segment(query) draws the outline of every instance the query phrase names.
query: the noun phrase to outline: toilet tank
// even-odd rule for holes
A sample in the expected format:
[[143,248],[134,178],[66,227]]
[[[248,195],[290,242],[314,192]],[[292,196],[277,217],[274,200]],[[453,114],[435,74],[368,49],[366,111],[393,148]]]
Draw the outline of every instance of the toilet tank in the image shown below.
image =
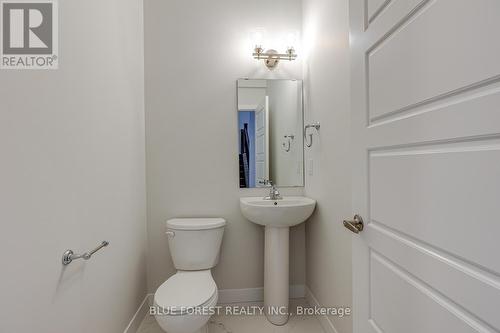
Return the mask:
[[204,270],[209,269],[217,265],[219,257],[219,253],[226,221],[221,218],[177,218],[166,221],[169,248],[173,262],[177,270]]

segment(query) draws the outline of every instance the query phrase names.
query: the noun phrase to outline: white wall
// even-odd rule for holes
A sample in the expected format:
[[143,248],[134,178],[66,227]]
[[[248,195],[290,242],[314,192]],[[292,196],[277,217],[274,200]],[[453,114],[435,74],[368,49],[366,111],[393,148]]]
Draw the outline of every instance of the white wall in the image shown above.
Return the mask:
[[[82,1],[59,1],[60,70],[51,71],[0,71],[0,221],[2,228],[0,239],[1,282],[0,287],[0,332],[74,332],[122,332],[146,294],[145,278],[145,204],[142,0],[86,0]],[[69,248],[79,251],[89,250],[106,238],[111,244],[86,262],[79,260],[64,268],[61,263],[62,252]]]
[[[345,230],[342,224],[342,220],[352,215],[351,208],[350,158],[349,149],[350,136],[349,43],[348,0],[304,0],[303,15],[303,33],[306,58],[304,65],[306,116],[306,122],[321,121],[320,136],[314,135],[314,147],[306,149],[306,168],[309,159],[313,159],[313,176],[308,175],[310,170],[306,170],[306,194],[317,200],[318,205],[315,214],[306,224],[307,285],[323,306],[345,306],[351,304],[351,233]],[[352,331],[352,317],[344,317],[344,319],[330,318],[339,333],[348,333]]]
[[[271,36],[283,35],[291,29],[301,31],[301,0],[254,1],[234,0],[207,1],[203,0],[176,1],[146,0],[145,5],[145,45],[148,217],[149,252],[148,271],[148,286],[151,293],[175,271],[169,254],[164,221],[172,217],[195,216],[222,216],[228,221],[223,242],[220,262],[213,272],[219,289],[263,287],[263,229],[245,220],[239,211],[239,197],[251,195],[264,196],[265,189],[239,190],[237,123],[236,80],[243,77],[260,78],[301,78],[302,67],[300,60],[290,63],[284,62],[273,72],[269,72],[262,62],[258,62],[251,57],[252,50],[248,38],[250,30],[263,26]],[[300,226],[291,233],[291,284],[304,283],[304,227]],[[300,188],[291,193],[302,193]]]

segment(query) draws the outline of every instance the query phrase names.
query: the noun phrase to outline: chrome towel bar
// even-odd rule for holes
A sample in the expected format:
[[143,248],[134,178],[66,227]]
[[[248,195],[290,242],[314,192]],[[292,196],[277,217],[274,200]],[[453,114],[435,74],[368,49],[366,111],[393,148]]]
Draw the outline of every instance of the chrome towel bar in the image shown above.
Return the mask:
[[102,241],[102,243],[94,249],[88,252],[86,252],[82,254],[76,254],[71,250],[66,250],[63,255],[62,260],[62,265],[66,265],[70,264],[73,260],[82,258],[86,260],[90,259],[92,255],[104,247],[105,247],[109,245],[109,241]]

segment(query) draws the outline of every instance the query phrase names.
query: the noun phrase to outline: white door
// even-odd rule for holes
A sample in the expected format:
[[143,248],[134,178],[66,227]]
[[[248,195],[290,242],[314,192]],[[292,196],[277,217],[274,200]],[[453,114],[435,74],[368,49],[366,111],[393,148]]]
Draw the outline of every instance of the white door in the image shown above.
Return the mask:
[[500,332],[500,0],[351,0],[353,151],[353,210],[364,218],[364,230],[353,237],[354,332],[421,333]]
[[266,186],[269,179],[269,100],[267,95],[255,110],[255,139],[256,143],[255,152],[256,176],[256,187],[262,187]]

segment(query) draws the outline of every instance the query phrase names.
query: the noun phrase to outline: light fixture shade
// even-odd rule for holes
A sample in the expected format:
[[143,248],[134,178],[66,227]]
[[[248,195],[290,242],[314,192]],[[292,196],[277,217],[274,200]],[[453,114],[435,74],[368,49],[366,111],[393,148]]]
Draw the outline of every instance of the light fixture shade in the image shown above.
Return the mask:
[[292,48],[296,48],[299,40],[299,32],[297,31],[293,31],[286,34],[286,48],[288,49]]
[[253,47],[258,46],[263,46],[265,35],[265,29],[263,28],[255,28],[250,34],[250,39],[253,45],[252,44]]

